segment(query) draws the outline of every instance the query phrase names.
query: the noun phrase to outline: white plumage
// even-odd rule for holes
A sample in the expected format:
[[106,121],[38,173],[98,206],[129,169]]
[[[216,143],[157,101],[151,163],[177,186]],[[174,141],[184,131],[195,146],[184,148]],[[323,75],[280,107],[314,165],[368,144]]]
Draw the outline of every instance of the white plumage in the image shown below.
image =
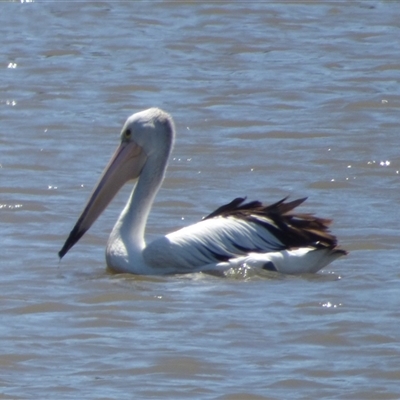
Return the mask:
[[246,203],[244,198],[238,198],[216,210],[200,222],[164,236],[146,245],[144,238],[146,222],[155,196],[162,183],[175,136],[175,130],[172,118],[160,109],[152,108],[133,115],[126,121],[121,134],[121,143],[102,175],[85,208],[58,255],[62,258],[89,228],[124,184],[133,179],[138,179],[136,186],[111,233],[106,250],[107,265],[115,271],[142,274],[158,274],[187,273],[199,271],[223,271],[233,267],[247,266],[288,273],[316,272],[347,252],[337,248],[336,238],[328,232],[327,227],[330,221],[307,214],[295,214],[292,210],[306,199],[288,202],[284,199],[267,207],[256,201]]

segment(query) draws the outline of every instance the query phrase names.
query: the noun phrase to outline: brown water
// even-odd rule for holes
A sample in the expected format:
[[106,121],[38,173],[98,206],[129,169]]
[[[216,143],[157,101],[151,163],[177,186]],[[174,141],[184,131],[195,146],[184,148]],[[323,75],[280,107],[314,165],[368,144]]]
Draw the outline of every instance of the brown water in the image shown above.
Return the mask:
[[[0,3],[0,177],[1,276],[0,285],[0,399],[294,399],[400,399],[400,254],[399,250],[400,158],[400,3],[391,1],[323,2],[283,2],[98,2]],[[107,237],[131,189],[126,187],[81,242],[59,263],[56,255],[81,210],[95,182],[117,144],[119,131],[128,114],[153,106],[162,107],[174,116],[179,134],[164,186],[157,198],[148,225],[149,239],[195,221],[238,195],[270,202],[285,196],[310,198],[302,210],[335,219],[333,230],[350,254],[313,277],[249,276],[240,271],[226,279],[200,275],[151,278],[107,274],[103,255]]]

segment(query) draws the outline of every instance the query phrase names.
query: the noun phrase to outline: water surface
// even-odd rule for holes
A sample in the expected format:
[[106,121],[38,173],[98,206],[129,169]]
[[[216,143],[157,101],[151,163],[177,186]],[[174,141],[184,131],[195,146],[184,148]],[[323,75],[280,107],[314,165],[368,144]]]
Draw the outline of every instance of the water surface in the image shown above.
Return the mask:
[[[2,243],[0,294],[1,310],[0,398],[117,399],[283,399],[287,398],[392,399],[400,398],[399,270],[399,182],[400,48],[399,3],[384,1],[362,1],[349,3],[193,2],[1,3],[0,108],[0,220]],[[350,254],[314,276],[291,277],[240,271],[224,279],[203,275],[151,278],[109,274],[105,269],[104,250],[107,237],[131,189],[125,188],[82,240],[59,264],[57,254],[117,143],[119,131],[129,114],[155,105],[173,114],[179,134],[165,182],[148,221],[148,239],[194,222],[237,195],[272,203],[283,197],[310,197],[301,210],[334,219],[333,231]]]

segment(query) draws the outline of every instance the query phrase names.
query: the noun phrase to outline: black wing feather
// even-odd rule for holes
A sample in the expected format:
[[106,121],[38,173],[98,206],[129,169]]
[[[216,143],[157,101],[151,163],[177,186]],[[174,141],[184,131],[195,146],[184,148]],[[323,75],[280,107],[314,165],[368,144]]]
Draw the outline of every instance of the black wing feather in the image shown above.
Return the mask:
[[275,203],[266,206],[258,201],[245,202],[246,198],[239,197],[227,204],[220,207],[203,219],[222,217],[233,217],[246,220],[260,225],[274,234],[282,244],[288,248],[304,247],[309,246],[335,248],[337,245],[337,238],[329,232],[328,226],[331,224],[332,220],[316,217],[312,214],[304,213],[294,213],[293,210],[304,202],[307,198],[303,198],[287,202],[287,197]]

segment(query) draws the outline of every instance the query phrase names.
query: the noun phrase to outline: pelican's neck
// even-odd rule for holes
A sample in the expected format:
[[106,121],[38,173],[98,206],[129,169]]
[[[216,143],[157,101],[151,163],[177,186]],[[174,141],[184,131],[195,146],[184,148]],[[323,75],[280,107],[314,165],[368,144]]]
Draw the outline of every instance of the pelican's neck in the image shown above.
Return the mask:
[[148,158],[144,166],[137,183],[131,194],[129,199],[114,228],[110,239],[117,234],[120,239],[124,242],[127,247],[135,252],[142,251],[145,246],[145,241],[144,237],[147,220],[155,197],[163,181],[167,162],[169,155],[169,151],[161,157]]

